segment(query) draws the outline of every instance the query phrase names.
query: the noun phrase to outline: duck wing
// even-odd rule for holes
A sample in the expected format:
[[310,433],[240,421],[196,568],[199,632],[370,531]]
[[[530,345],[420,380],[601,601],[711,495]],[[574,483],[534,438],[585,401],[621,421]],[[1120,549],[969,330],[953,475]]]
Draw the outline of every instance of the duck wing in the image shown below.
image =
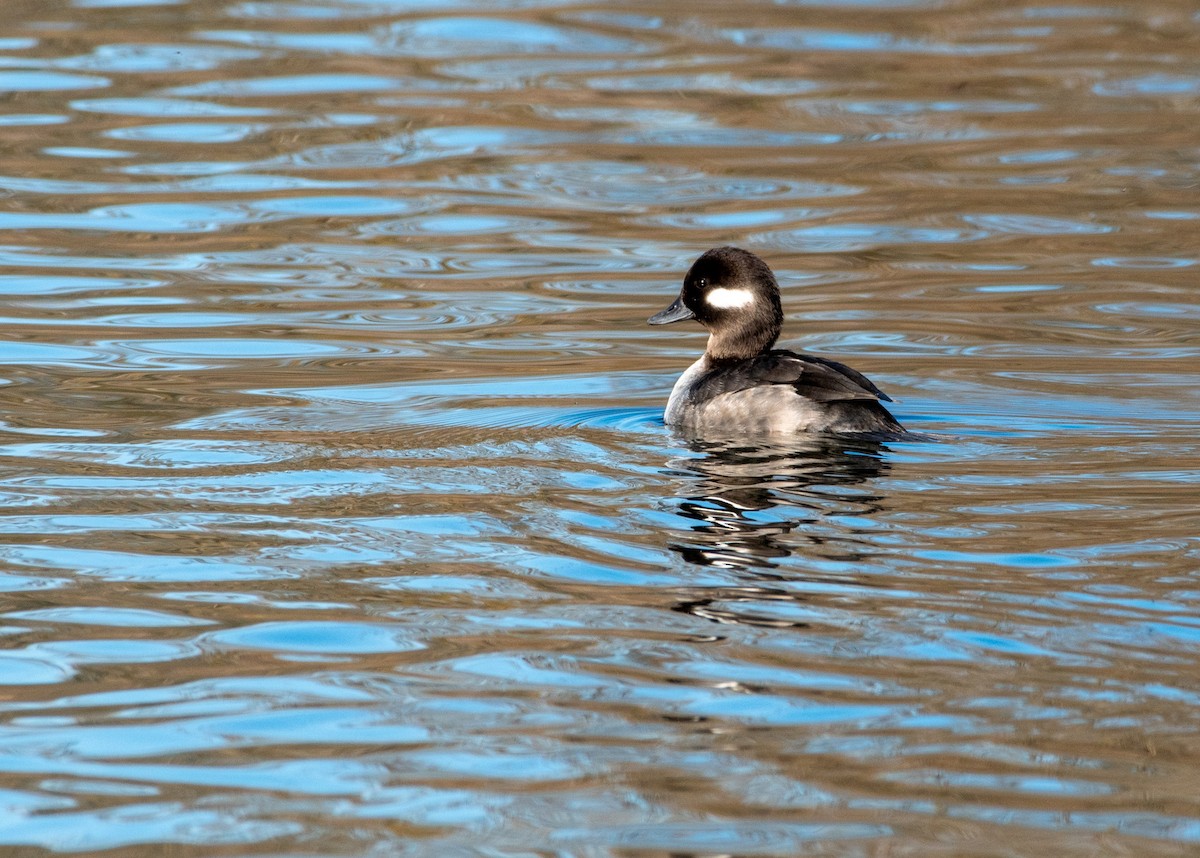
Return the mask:
[[800,396],[818,402],[828,402],[852,400],[892,400],[864,375],[842,363],[824,358],[781,350],[772,350],[751,359],[734,361],[726,365],[717,364],[699,383],[697,397],[703,399],[768,384],[791,385]]

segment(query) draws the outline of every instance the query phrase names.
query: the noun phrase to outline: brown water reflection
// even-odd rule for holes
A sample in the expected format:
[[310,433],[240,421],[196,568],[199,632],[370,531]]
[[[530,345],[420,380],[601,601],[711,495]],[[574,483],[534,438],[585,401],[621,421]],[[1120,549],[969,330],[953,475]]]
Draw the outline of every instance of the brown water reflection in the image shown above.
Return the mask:
[[[1161,0],[1121,5],[867,0],[723,4],[301,0],[294,2],[8,2],[0,47],[0,320],[0,851],[158,855],[1191,855],[1200,837],[1196,498],[1200,309],[1194,293],[1198,18],[1193,4]],[[894,393],[912,437],[880,445],[846,439],[690,446],[660,425],[665,395],[704,337],[644,328],[700,250],[731,242],[754,249],[781,275],[791,347],[848,361]]]

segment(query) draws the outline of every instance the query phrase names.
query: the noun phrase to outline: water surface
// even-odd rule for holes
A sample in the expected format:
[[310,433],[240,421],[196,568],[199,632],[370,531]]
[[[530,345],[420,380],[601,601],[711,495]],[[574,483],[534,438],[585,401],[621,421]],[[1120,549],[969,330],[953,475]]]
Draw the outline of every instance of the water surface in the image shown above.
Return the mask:
[[[1198,27],[1193,5],[880,0],[708,3],[117,0],[16,1],[0,37],[0,266],[0,848],[5,854],[558,856],[1194,854],[1200,846],[1200,547],[1197,535],[1200,309],[1196,294]],[[730,242],[767,257],[783,283],[788,346],[851,362],[897,399],[896,415],[918,434],[885,444],[834,438],[702,443],[674,436],[660,421],[669,385],[704,346],[698,327],[646,328],[698,253]]]

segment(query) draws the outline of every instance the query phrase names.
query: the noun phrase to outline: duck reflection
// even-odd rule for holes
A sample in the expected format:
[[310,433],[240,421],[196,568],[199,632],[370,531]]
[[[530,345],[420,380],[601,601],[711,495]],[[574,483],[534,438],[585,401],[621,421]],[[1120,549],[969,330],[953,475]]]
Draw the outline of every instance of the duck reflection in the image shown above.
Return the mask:
[[882,509],[883,499],[874,482],[889,471],[882,442],[869,437],[822,435],[763,443],[692,441],[688,446],[701,456],[671,461],[673,472],[693,479],[693,485],[683,491],[679,514],[698,523],[691,529],[692,539],[670,546],[688,561],[710,566],[769,569],[805,545],[821,546],[824,559],[857,560],[868,547],[851,526],[828,527],[831,518],[868,516]]
[[762,610],[768,601],[797,602],[807,601],[792,589],[771,583],[826,579],[809,564],[807,573],[794,569],[775,572],[783,559],[801,552],[816,563],[861,561],[880,551],[860,519],[883,510],[885,498],[878,490],[877,480],[890,470],[884,443],[867,436],[822,435],[764,443],[691,441],[688,446],[701,456],[677,459],[669,463],[674,473],[693,482],[680,493],[679,515],[694,522],[688,538],[669,545],[687,561],[706,566],[744,571],[744,586],[705,588],[675,605],[673,609],[723,623],[806,627],[808,623]]

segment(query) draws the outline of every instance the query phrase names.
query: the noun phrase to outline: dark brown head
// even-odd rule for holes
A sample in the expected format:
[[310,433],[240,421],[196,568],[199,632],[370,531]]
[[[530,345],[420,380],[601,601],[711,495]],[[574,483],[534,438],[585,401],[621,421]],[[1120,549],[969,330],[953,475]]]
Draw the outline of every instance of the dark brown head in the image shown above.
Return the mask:
[[753,253],[734,247],[727,246],[709,250],[698,258],[685,277],[680,294],[672,305],[648,320],[653,326],[694,318],[710,332],[710,338],[706,353],[714,360],[750,358],[770,349],[779,336],[783,319],[777,281],[767,264]]

